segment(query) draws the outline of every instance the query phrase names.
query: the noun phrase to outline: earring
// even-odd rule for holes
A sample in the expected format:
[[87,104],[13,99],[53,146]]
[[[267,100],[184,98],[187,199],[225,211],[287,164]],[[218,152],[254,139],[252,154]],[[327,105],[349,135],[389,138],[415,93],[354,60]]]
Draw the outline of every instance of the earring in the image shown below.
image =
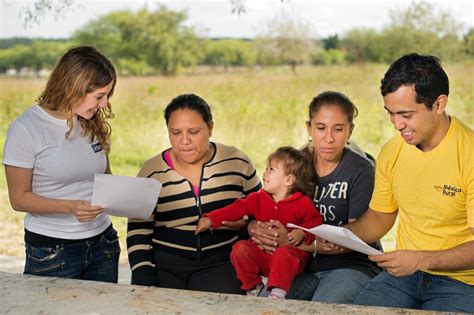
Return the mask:
[[308,138],[308,142],[312,143],[310,142],[312,142],[312,138],[310,135]]
[[348,140],[346,141],[347,145],[350,145],[351,142],[350,139],[346,139]]

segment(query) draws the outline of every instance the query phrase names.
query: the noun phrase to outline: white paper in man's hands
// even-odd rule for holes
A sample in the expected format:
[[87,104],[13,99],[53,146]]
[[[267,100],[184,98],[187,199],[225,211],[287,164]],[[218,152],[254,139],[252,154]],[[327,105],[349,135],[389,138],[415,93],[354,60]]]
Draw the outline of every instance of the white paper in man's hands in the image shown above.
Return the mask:
[[160,192],[162,186],[160,182],[154,179],[148,178],[123,176],[107,174],[95,174],[93,192],[91,204],[104,206],[105,213],[115,216],[134,218],[145,219],[150,217],[156,205]]
[[323,224],[313,228],[309,229],[304,228],[288,222],[287,227],[298,228],[306,231],[326,240],[341,246],[347,248],[369,255],[379,255],[384,253],[370,246],[363,241],[358,237],[351,231],[345,228],[326,224]]

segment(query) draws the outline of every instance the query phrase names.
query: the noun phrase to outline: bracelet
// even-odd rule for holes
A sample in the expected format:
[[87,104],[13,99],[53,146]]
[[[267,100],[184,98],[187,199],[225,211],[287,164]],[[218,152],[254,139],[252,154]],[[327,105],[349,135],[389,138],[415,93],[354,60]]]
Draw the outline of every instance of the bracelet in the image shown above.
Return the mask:
[[313,258],[315,258],[317,254],[317,239],[315,238],[313,242],[314,250],[312,254]]

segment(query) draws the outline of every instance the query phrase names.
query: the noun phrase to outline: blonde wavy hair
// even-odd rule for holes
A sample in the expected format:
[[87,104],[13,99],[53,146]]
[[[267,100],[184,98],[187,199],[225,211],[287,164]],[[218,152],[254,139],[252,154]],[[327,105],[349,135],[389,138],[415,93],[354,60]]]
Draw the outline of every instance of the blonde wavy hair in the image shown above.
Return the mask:
[[[111,62],[95,48],[90,46],[81,46],[70,49],[66,52],[57,63],[50,76],[44,90],[38,99],[38,104],[45,108],[55,111],[65,112],[67,115],[67,124],[69,129],[65,136],[67,140],[74,126],[72,107],[90,93],[113,82],[112,88],[108,95],[108,100],[113,94],[117,79],[115,68]],[[78,116],[77,118],[82,128],[82,135],[89,138],[91,144],[96,137],[105,153],[110,151],[110,145],[111,127],[107,120],[114,117],[109,100],[105,108],[99,108],[95,114],[91,119],[86,119]]]

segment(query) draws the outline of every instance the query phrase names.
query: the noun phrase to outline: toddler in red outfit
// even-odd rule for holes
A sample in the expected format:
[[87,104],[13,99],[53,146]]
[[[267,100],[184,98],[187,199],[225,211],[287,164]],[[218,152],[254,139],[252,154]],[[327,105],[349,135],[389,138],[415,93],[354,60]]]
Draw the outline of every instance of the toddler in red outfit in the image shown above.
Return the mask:
[[[322,223],[322,217],[315,207],[310,197],[314,192],[314,171],[311,161],[300,151],[291,147],[281,147],[269,156],[267,166],[263,176],[263,189],[235,202],[225,207],[206,214],[199,220],[196,230],[196,234],[214,228],[219,228],[223,221],[234,221],[239,220],[246,216],[253,215],[257,221],[279,220],[284,226],[288,223],[293,223],[306,228],[312,228]],[[314,239],[312,235],[299,229],[292,229],[287,236],[289,243],[280,246],[272,253],[265,252],[250,240],[241,240],[234,244],[230,255],[230,259],[242,284],[241,288],[246,291],[248,295],[257,295],[259,290],[262,286],[262,275],[268,277],[267,287],[270,291],[270,297],[284,299],[291,286],[294,277],[303,271],[311,254],[296,247],[303,242],[309,245]]]

